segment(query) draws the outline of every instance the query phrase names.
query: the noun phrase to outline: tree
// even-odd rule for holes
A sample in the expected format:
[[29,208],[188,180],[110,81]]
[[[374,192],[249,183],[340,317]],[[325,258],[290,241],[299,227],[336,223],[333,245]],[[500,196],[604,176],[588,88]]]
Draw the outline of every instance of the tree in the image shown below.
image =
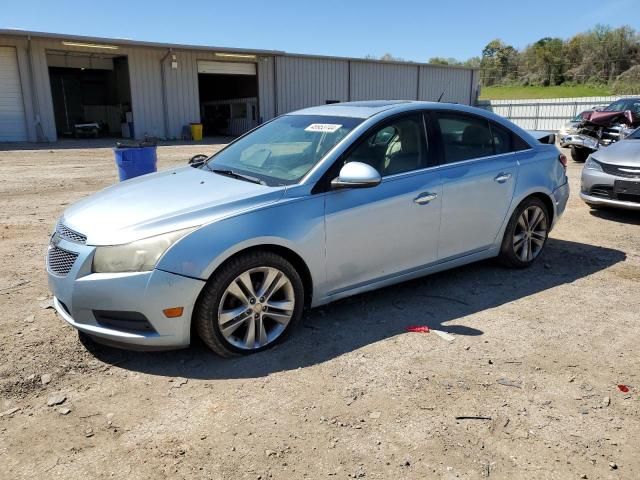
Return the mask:
[[482,79],[484,85],[490,85],[502,83],[506,79],[512,77],[515,72],[514,67],[517,67],[517,51],[513,46],[505,44],[501,39],[495,39],[490,42],[484,47],[480,64],[482,71]]
[[399,57],[396,57],[389,53],[385,53],[380,59],[382,61],[404,61],[404,59]]

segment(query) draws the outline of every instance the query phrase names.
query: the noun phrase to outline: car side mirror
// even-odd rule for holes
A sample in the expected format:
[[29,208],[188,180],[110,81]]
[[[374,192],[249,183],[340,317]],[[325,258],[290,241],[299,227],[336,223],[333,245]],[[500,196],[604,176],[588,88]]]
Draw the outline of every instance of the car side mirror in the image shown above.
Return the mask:
[[333,189],[344,188],[365,188],[374,187],[380,184],[381,180],[381,176],[377,170],[371,166],[367,164],[359,162],[349,162],[342,167],[337,178],[332,180],[331,185]]
[[191,158],[188,162],[189,165],[193,167],[198,167],[202,165],[209,157],[210,156],[202,154],[198,154],[191,157]]

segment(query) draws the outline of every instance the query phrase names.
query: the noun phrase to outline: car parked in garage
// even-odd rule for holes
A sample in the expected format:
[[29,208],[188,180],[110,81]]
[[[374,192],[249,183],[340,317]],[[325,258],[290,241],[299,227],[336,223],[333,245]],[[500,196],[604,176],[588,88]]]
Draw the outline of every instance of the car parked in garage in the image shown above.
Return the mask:
[[580,197],[588,204],[594,208],[610,207],[634,210],[640,210],[640,127],[622,140],[609,147],[590,154],[582,170]]
[[305,109],[276,118],[239,138],[206,161],[132,179],[89,197],[66,209],[52,236],[47,258],[48,277],[57,312],[67,323],[103,342],[129,347],[172,348],[187,346],[194,330],[215,353],[225,356],[261,351],[284,339],[300,321],[304,307],[314,307],[355,294],[494,256],[508,266],[520,268],[531,266],[543,250],[550,231],[563,212],[569,195],[564,158],[554,145],[540,143],[522,129],[495,114],[462,105],[421,102],[379,101],[335,104]]

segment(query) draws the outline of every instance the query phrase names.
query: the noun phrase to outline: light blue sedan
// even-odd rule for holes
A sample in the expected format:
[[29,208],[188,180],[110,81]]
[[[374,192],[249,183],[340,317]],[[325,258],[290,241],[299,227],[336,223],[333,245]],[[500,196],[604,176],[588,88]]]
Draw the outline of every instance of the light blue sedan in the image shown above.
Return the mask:
[[58,222],[47,253],[47,270],[56,310],[66,322],[99,341],[120,346],[155,349],[186,347],[195,331],[214,352],[227,356],[261,351],[284,339],[300,321],[305,307],[315,307],[345,297],[491,257],[498,257],[506,265],[519,268],[530,266],[542,252],[551,229],[563,212],[569,195],[564,158],[554,145],[540,143],[523,130],[495,114],[462,105],[420,102],[372,101],[319,106],[280,116],[239,138],[203,163],[147,175],[112,186],[69,207]]

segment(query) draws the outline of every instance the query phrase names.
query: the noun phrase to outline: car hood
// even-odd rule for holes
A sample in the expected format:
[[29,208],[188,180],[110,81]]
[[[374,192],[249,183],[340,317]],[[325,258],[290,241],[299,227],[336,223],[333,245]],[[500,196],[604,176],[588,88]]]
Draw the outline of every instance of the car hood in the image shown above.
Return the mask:
[[636,166],[640,167],[640,139],[626,139],[612,144],[604,148],[599,149],[596,153],[592,154],[592,157],[596,160],[607,164]]
[[228,177],[192,167],[181,167],[143,176],[111,186],[76,203],[65,211],[62,220],[66,226],[86,236],[88,245],[117,245],[168,232],[202,225],[239,212],[276,202],[283,196],[286,187],[270,187]]

